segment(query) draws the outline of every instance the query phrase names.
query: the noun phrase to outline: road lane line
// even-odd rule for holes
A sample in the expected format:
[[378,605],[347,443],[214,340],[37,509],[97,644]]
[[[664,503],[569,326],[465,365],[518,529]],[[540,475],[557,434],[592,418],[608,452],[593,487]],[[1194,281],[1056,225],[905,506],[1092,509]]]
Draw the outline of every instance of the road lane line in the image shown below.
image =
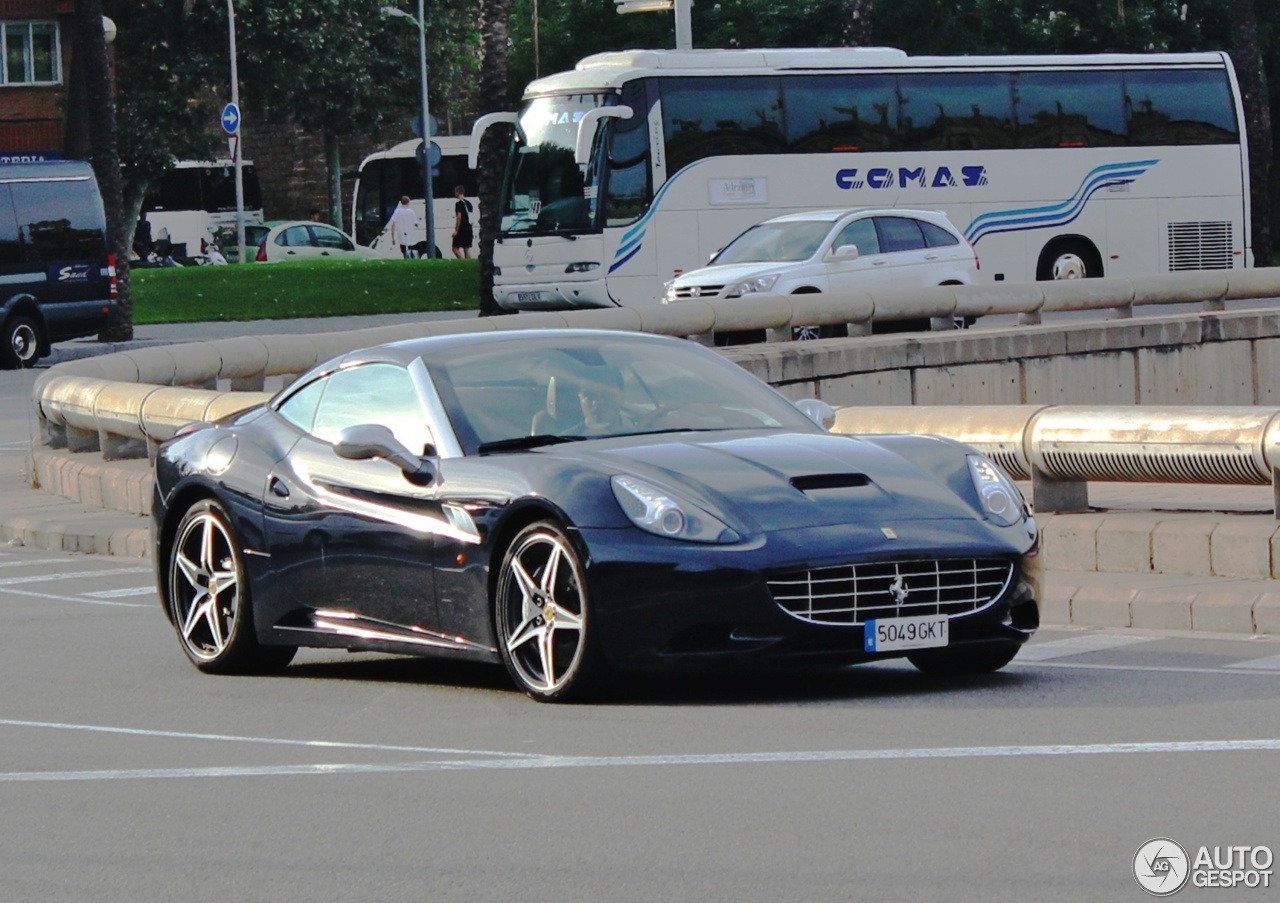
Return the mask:
[[148,586],[125,588],[121,589],[87,592],[80,595],[91,597],[97,599],[109,599],[152,594],[156,594],[156,588],[153,584]]
[[1159,638],[1154,636],[1126,635],[1099,633],[1092,633],[1059,640],[1036,643],[1024,646],[1018,655],[1018,661],[1041,661],[1074,655],[1103,651],[1149,642]]
[[67,596],[24,590],[0,587],[0,595],[11,595],[82,604],[112,607],[150,608],[154,606],[154,602],[143,603],[125,602],[87,598],[83,596]]
[[[1031,669],[1040,668],[1054,668],[1075,670],[1126,671],[1161,673],[1214,675],[1219,676],[1260,675],[1275,677],[1280,671],[1273,668],[1250,668],[1251,663],[1241,663],[1234,665],[1226,665],[1215,668],[1201,667],[1163,666],[1081,663],[1051,661],[1044,662],[1029,662],[1026,667]],[[1009,668],[1020,664],[1015,660]]]
[[1047,757],[1145,754],[1280,751],[1280,739],[1135,742],[1126,743],[886,749],[638,756],[605,756],[587,757],[553,756],[496,759],[438,760],[401,763],[328,763],[263,766],[235,766],[47,772],[0,772],[0,782],[15,783],[193,778],[413,773],[472,770],[506,770],[759,764],[793,764],[874,761]]
[[[6,560],[0,563],[0,568],[11,568],[44,565],[47,564],[65,564],[68,559],[62,558],[22,558],[20,557],[13,560]],[[4,556],[6,559],[11,556]]]
[[21,577],[0,578],[0,587],[5,587],[40,582],[119,575],[148,574],[154,573],[151,567],[117,567],[117,568],[78,572],[63,572],[41,575],[32,575]]
[[299,746],[311,748],[368,750],[377,751],[474,755],[481,756],[543,758],[540,754],[509,752],[501,751],[360,743],[337,741],[309,740],[171,731],[82,724],[6,719],[0,719],[0,726],[24,727],[188,740],[202,740],[274,745]]
[[1280,655],[1276,655],[1268,657],[1235,663],[1223,666],[1235,670],[1255,670],[1280,671]]

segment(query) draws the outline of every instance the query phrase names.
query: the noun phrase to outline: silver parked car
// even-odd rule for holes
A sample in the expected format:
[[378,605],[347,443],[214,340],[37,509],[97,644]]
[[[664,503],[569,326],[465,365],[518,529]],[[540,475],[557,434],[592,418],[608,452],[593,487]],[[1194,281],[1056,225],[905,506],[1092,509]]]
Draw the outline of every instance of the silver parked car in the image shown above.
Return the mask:
[[908,209],[839,209],[782,215],[752,226],[714,255],[707,266],[682,274],[666,284],[666,304],[693,298],[735,298],[754,293],[784,294],[908,288],[976,282],[979,264],[975,252],[943,212]]

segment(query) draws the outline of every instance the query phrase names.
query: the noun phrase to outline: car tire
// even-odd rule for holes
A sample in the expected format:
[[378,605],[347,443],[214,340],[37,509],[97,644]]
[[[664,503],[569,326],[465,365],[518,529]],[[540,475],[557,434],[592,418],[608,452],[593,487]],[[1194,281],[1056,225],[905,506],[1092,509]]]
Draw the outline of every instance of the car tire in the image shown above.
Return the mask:
[[594,628],[582,562],[563,526],[551,520],[533,522],[518,533],[504,555],[494,590],[494,622],[500,653],[509,674],[520,689],[537,701],[548,702],[578,701],[602,691],[606,674],[593,638]]
[[912,665],[923,673],[942,676],[977,675],[995,672],[1009,664],[1021,649],[1021,645],[1002,645],[965,649],[959,649],[919,652],[906,656]]
[[197,668],[206,673],[229,674],[269,673],[285,667],[296,654],[296,646],[261,645],[256,638],[251,597],[239,542],[224,508],[214,500],[204,499],[191,506],[178,524],[166,563],[166,581],[170,616],[185,654]]
[[43,339],[41,328],[37,320],[26,314],[15,314],[5,321],[0,339],[0,365],[5,369],[27,369],[35,365],[41,354]]

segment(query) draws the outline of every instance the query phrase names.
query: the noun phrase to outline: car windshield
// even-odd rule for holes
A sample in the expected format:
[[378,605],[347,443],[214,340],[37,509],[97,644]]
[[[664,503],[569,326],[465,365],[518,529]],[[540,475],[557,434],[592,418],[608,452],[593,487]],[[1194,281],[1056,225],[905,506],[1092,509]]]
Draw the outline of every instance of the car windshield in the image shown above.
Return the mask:
[[815,253],[830,230],[833,221],[802,220],[796,221],[761,223],[747,230],[719,252],[711,262],[715,264],[727,264],[784,261],[798,261],[807,259]]
[[770,428],[813,432],[821,429],[775,390],[715,353],[690,342],[603,333],[587,335],[565,334],[496,337],[481,344],[461,344],[432,351],[424,360],[461,444],[468,454],[525,450],[580,439],[671,432]]

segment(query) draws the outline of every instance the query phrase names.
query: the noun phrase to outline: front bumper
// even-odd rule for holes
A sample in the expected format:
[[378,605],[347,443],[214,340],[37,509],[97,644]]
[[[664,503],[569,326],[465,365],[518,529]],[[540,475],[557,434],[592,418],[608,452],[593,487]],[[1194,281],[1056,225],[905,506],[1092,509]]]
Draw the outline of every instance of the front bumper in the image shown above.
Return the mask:
[[[744,564],[761,558],[762,548],[735,550],[720,546],[694,547],[685,546],[674,564],[670,548],[658,549],[650,561],[643,548],[631,548],[625,561],[593,559],[589,567],[590,590],[596,621],[595,636],[612,667],[628,671],[680,671],[751,667],[824,667],[901,657],[907,652],[865,653],[863,624],[817,624],[795,618],[775,602],[766,581],[767,570],[734,565],[733,558]],[[1035,582],[1020,556],[999,550],[1014,562],[1014,573],[1005,590],[982,609],[950,617],[948,648],[1022,645],[1032,636],[1039,622]],[[794,563],[776,562],[782,570]],[[950,553],[939,549],[939,558]]]

